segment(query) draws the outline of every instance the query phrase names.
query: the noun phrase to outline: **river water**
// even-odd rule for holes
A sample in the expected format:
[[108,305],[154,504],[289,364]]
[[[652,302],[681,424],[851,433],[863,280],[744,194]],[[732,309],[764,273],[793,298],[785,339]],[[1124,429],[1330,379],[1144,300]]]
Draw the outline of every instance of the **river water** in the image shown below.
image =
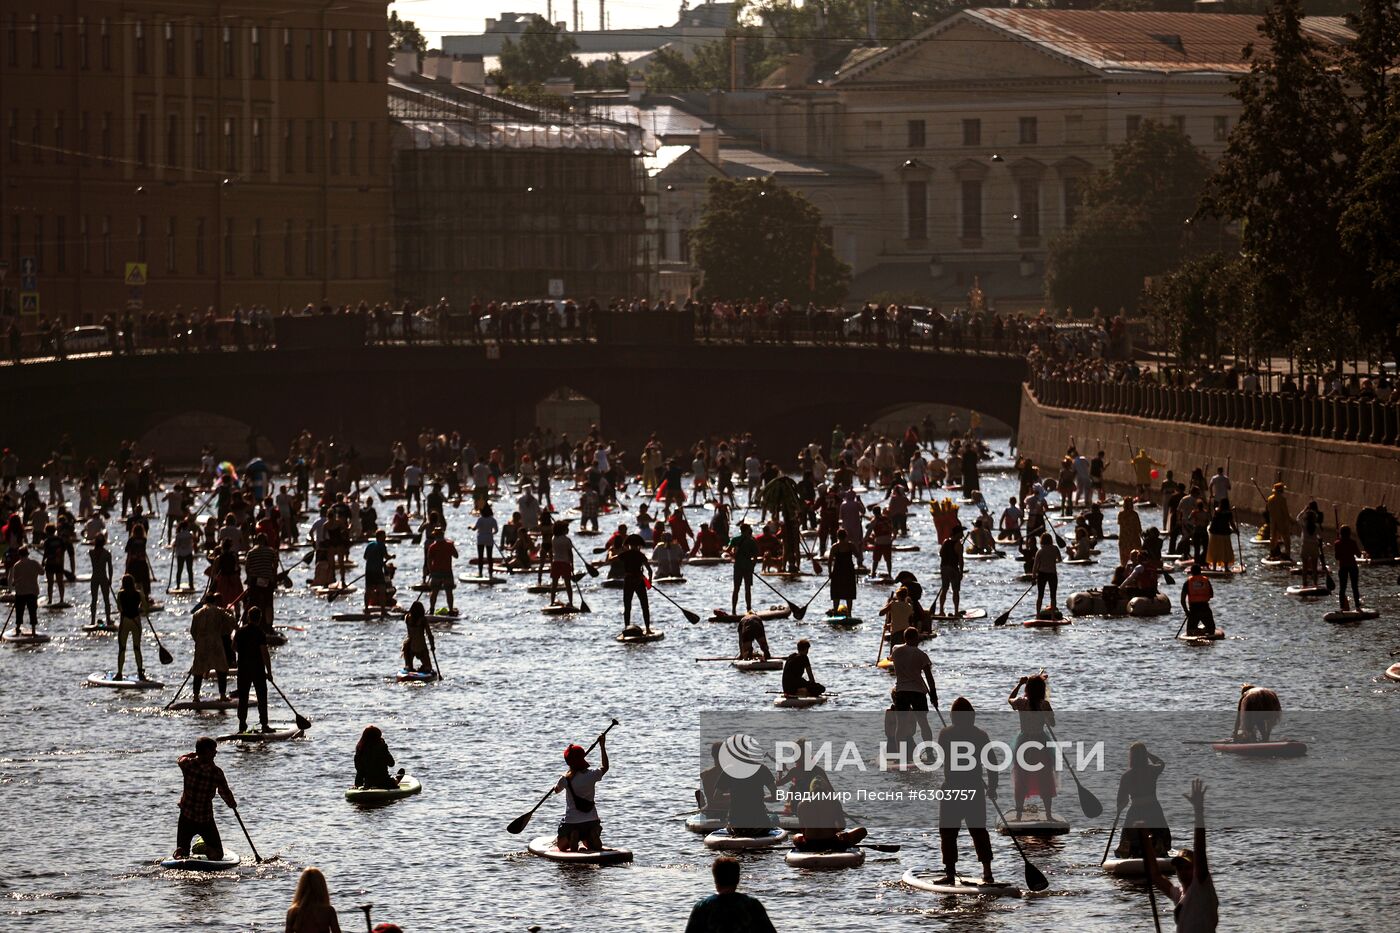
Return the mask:
[[[278,929],[301,867],[319,864],[327,874],[346,931],[364,924],[354,905],[372,900],[375,921],[394,920],[406,930],[542,930],[682,929],[690,904],[710,891],[709,854],[677,814],[691,805],[703,746],[699,731],[703,710],[769,712],[778,675],[744,675],[723,664],[693,659],[733,654],[733,626],[703,622],[689,626],[669,604],[653,596],[654,617],[667,638],[646,646],[621,646],[619,593],[584,581],[593,615],[551,619],[537,612],[546,598],[524,592],[524,579],[480,589],[459,584],[463,620],[437,632],[444,681],[426,687],[394,683],[402,629],[398,623],[334,622],[297,572],[298,589],[278,599],[278,623],[302,628],[274,653],[275,672],[296,707],[315,722],[304,739],[250,748],[221,746],[220,758],[255,844],[269,863],[253,866],[248,847],[222,803],[215,806],[226,846],[246,857],[237,872],[205,877],[163,871],[155,864],[172,849],[181,776],[174,761],[199,735],[233,731],[233,713],[167,713],[162,711],[189,660],[188,599],[153,617],[177,662],[163,671],[146,641],[147,671],[162,670],[166,689],[143,697],[82,687],[87,674],[115,666],[111,636],[84,636],[86,583],[80,608],[40,616],[55,640],[38,650],[6,646],[0,655],[0,900],[7,929]],[[1266,683],[1280,691],[1286,710],[1341,710],[1395,716],[1400,690],[1381,675],[1394,660],[1393,621],[1400,612],[1394,568],[1362,569],[1363,592],[1383,618],[1355,626],[1329,626],[1319,619],[1329,604],[1301,604],[1281,591],[1292,578],[1257,564],[1264,551],[1245,532],[1248,575],[1218,581],[1216,615],[1230,638],[1209,648],[1190,648],[1171,637],[1180,619],[1085,619],[1057,632],[992,627],[989,623],[1024,587],[1015,561],[969,563],[967,604],[988,607],[989,620],[946,627],[930,646],[944,703],[964,693],[982,709],[996,709],[1019,675],[1046,668],[1051,674],[1057,710],[1218,710],[1220,735],[1228,733],[1240,682]],[[789,868],[778,852],[745,857],[743,888],[762,899],[780,930],[1151,930],[1144,888],[1106,877],[1100,870],[1120,759],[1093,784],[1110,814],[1096,822],[1081,819],[1070,792],[1057,808],[1076,829],[1052,843],[1028,843],[1028,854],[1051,880],[1045,895],[997,902],[940,900],[898,884],[906,868],[931,868],[939,861],[932,815],[922,823],[880,812],[869,817],[873,839],[904,844],[896,855],[872,853],[863,868],[820,875]],[[1399,840],[1391,812],[1371,832],[1332,832],[1295,819],[1285,829],[1244,827],[1212,834],[1223,930],[1374,930],[1400,907],[1393,869],[1381,868]],[[553,782],[567,741],[588,743],[613,717],[621,721],[608,738],[613,770],[599,787],[606,839],[637,854],[630,867],[571,868],[524,853],[526,841],[553,830],[562,802],[550,800],[520,837],[504,831]],[[837,695],[830,708],[844,711],[884,709],[891,680],[873,666],[880,631],[832,629],[823,619],[818,598],[805,622],[779,621],[767,625],[775,652],[806,636],[819,678]],[[361,811],[341,796],[353,775],[352,748],[370,721],[382,727],[398,762],[423,781],[424,793],[386,808]],[[693,568],[671,594],[704,617],[728,599],[729,569]],[[911,511],[912,539],[923,551],[896,555],[896,570],[909,569],[936,588],[936,540],[924,507]],[[1230,762],[1246,780],[1271,783],[1324,780],[1308,769],[1317,760]],[[1106,577],[1110,567],[1064,567],[1060,598]],[[1006,837],[993,836],[999,877],[1021,881],[1020,860]],[[396,547],[401,587],[419,577],[420,554],[406,542]],[[449,510],[449,527],[465,557],[471,539],[469,509]],[[1189,764],[1170,769],[1160,785],[1164,802],[1188,788]],[[990,474],[983,483],[989,503],[1016,493],[1011,474]],[[780,585],[800,604],[821,578]],[[861,613],[873,619],[878,588],[862,586]],[[781,711],[804,729],[825,711]],[[166,577],[168,551],[153,549],[158,580]],[[274,696],[274,720],[290,720]],[[574,494],[557,492],[561,511]]]

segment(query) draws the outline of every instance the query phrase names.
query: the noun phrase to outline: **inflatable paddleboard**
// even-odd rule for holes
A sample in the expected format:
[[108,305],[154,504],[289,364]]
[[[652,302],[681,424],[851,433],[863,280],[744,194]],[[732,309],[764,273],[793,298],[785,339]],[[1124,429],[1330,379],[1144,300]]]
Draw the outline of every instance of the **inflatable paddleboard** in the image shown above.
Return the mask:
[[118,679],[112,671],[92,673],[86,680],[86,684],[91,687],[99,687],[117,689],[130,689],[139,690],[160,689],[164,687],[164,682],[146,679],[139,680],[128,677]]
[[3,641],[20,646],[30,646],[43,644],[51,641],[51,636],[43,633],[31,634],[16,632],[6,632],[3,636]]
[[240,857],[235,853],[225,851],[222,858],[217,860],[200,857],[189,857],[180,859],[172,858],[162,860],[160,864],[162,868],[174,870],[197,871],[207,872],[228,870],[236,867],[240,861]]
[[1386,671],[1384,675],[1386,678],[1392,681],[1400,682],[1400,661],[1395,664],[1392,664]]
[[784,694],[775,698],[773,706],[783,708],[807,708],[827,703],[828,696],[824,695],[815,697],[790,694]]
[[[1105,872],[1116,877],[1141,878],[1146,876],[1147,868],[1145,859],[1139,858],[1110,858],[1105,860],[1102,866]],[[1161,874],[1173,874],[1174,870],[1170,858],[1156,858],[1157,871]]]
[[218,741],[230,741],[260,743],[289,740],[303,735],[303,731],[295,727],[275,728],[270,732],[265,733],[256,731],[238,732],[217,736]]
[[1093,565],[1098,564],[1096,560],[1090,557],[1091,558],[1080,558],[1068,559],[1062,562],[1068,565]]
[[665,638],[665,633],[661,631],[654,631],[650,633],[643,632],[636,634],[631,634],[621,633],[615,636],[615,640],[620,643],[629,644],[638,644],[658,641]]
[[436,672],[430,671],[425,672],[416,670],[400,669],[396,675],[396,680],[401,683],[406,682],[432,682],[438,679]]
[[[552,588],[550,583],[537,583],[526,586],[526,592],[533,595],[548,594]],[[563,589],[562,584],[554,589]]]
[[571,604],[551,604],[543,607],[540,610],[542,614],[553,616],[560,616],[574,614],[582,612],[581,607]]
[[1054,628],[1072,624],[1072,620],[1066,617],[1054,618],[1034,617],[1023,621],[1022,626],[1029,628]]
[[[792,610],[785,606],[774,606],[752,612],[760,621],[771,621],[784,619],[790,616]],[[744,614],[732,614],[721,608],[714,608],[711,621],[737,623],[743,618]]]
[[395,607],[383,610],[373,609],[367,612],[363,611],[333,613],[330,618],[335,621],[380,621],[395,618],[401,614],[405,614],[406,610],[400,607]]
[[849,849],[824,852],[808,852],[794,851],[786,854],[785,860],[788,865],[798,868],[813,870],[825,870],[858,867],[865,862],[865,851],[859,847]]
[[1040,837],[1049,837],[1067,834],[1070,829],[1070,824],[1064,820],[1042,819],[1009,819],[998,823],[997,830],[1000,834],[1005,835]]
[[687,818],[685,825],[686,829],[692,832],[708,834],[724,827],[725,823],[725,812],[721,811],[716,815],[708,815],[703,811]]
[[111,634],[119,631],[119,626],[114,624],[110,625],[103,623],[90,624],[81,627],[81,631],[86,634]]
[[1352,623],[1379,618],[1379,610],[1364,608],[1362,609],[1336,610],[1326,613],[1323,617],[1324,621],[1332,623]]
[[[72,608],[73,604],[66,601],[60,601],[58,602],[45,602],[41,604],[41,608],[50,611],[58,611]],[[153,604],[147,608],[149,612],[159,608],[161,608]]]
[[665,577],[654,577],[652,581],[655,584],[662,584],[670,586],[685,584],[686,580],[685,576],[667,576]]
[[716,557],[698,556],[689,558],[685,561],[692,566],[712,566],[728,562],[724,557]]
[[984,896],[1022,898],[1022,891],[1014,885],[998,882],[987,884],[975,878],[964,876],[957,876],[950,884],[941,880],[941,874],[932,870],[920,871],[911,868],[902,877],[902,882],[910,887],[936,894],[951,896]]
[[168,595],[177,596],[193,595],[196,591],[195,587],[185,586],[175,586],[173,587],[167,587],[165,591]]
[[1283,740],[1267,742],[1223,742],[1213,743],[1211,747],[1218,752],[1231,753],[1251,757],[1301,757],[1307,754],[1307,743],[1294,740]]
[[705,847],[712,850],[729,851],[770,848],[785,841],[788,836],[787,830],[775,827],[758,836],[749,836],[735,835],[726,826],[707,834],[704,840]]
[[1225,638],[1225,629],[1217,627],[1211,635],[1194,635],[1184,631],[1177,635],[1178,640],[1189,644],[1201,646],[1208,645]]
[[363,805],[369,805],[389,802],[420,793],[422,786],[418,779],[407,774],[399,780],[397,788],[370,788],[352,787],[345,790],[344,795],[346,800],[352,803]]
[[1329,595],[1327,588],[1323,585],[1301,586],[1288,586],[1285,591],[1286,595],[1301,597],[1321,597]]
[[169,706],[169,710],[190,711],[207,711],[236,709],[238,705],[238,699],[232,696],[225,699],[202,699],[197,703],[192,700],[177,701]]
[[839,615],[835,616],[828,616],[826,620],[830,625],[846,628],[853,627],[862,624],[863,620],[857,617],[846,615]]
[[482,576],[462,574],[458,578],[460,582],[482,586],[486,586],[501,585],[505,583],[507,578],[500,576]]
[[991,560],[1004,558],[1006,555],[1001,552],[979,553],[965,552],[964,556],[966,560]]
[[312,586],[311,589],[314,594],[321,597],[325,597],[334,593],[339,593],[343,594],[357,591],[358,588],[354,585],[347,585],[343,587],[337,585],[324,587],[320,586]]
[[930,618],[936,621],[967,621],[981,619],[987,617],[987,609],[979,607],[977,608],[963,609],[956,613],[939,614],[937,613],[930,613]]
[[602,865],[628,863],[634,859],[631,850],[619,848],[605,848],[600,851],[580,851],[568,852],[560,851],[556,845],[557,840],[555,836],[540,836],[532,840],[528,845],[528,851],[532,854],[553,861],[574,864],[587,864]]
[[1295,563],[1293,559],[1264,557],[1260,562],[1262,566],[1271,568],[1284,567],[1292,567]]
[[785,660],[777,658],[750,658],[748,659],[737,659],[731,662],[733,667],[743,672],[757,672],[782,670]]

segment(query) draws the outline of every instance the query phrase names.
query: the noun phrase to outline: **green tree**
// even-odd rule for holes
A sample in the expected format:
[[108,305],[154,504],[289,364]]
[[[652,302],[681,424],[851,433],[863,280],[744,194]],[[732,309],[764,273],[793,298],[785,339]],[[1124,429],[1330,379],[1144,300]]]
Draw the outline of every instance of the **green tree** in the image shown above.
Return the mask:
[[1074,307],[1085,313],[1096,306],[1109,311],[1137,306],[1146,277],[1162,275],[1172,269],[1191,248],[1213,246],[1216,229],[1197,229],[1189,223],[1210,170],[1205,156],[1175,127],[1147,121],[1130,138],[1113,150],[1111,166],[1091,180],[1080,218],[1052,241],[1047,261],[1046,282],[1050,302],[1059,307]]
[[1348,44],[1344,56],[1344,70],[1353,87],[1359,92],[1360,114],[1364,130],[1369,131],[1385,121],[1389,102],[1389,87],[1396,62],[1400,60],[1400,11],[1391,0],[1360,0],[1357,10],[1347,16],[1348,23],[1357,34],[1356,40]]
[[504,38],[499,56],[499,67],[493,74],[499,87],[522,85],[541,85],[550,78],[561,77],[578,78],[581,66],[573,54],[578,49],[573,37],[536,14],[522,32],[518,41]]
[[1340,220],[1340,232],[1344,245],[1370,276],[1371,291],[1365,298],[1360,314],[1363,333],[1372,339],[1388,342],[1393,357],[1400,359],[1400,331],[1395,326],[1400,307],[1400,254],[1396,245],[1400,240],[1400,98],[1389,103],[1389,117],[1366,136],[1355,184]]
[[767,298],[826,304],[838,303],[848,290],[851,268],[836,257],[824,234],[822,214],[801,192],[786,189],[767,179],[732,180],[713,178],[708,183],[707,199],[698,225],[690,236],[697,264],[704,274],[703,296],[721,299]]
[[427,43],[422,33],[413,21],[402,20],[396,11],[391,11],[388,22],[389,44],[390,51],[396,51],[408,48],[412,48],[421,53],[427,50]]
[[646,75],[649,90],[658,93],[681,93],[694,90],[729,89],[731,84],[732,55],[740,56],[738,72],[748,78],[743,83],[750,84],[763,75],[769,61],[771,45],[758,27],[735,27],[726,37],[700,45],[690,58],[671,48],[661,48],[651,58]]
[[[1154,283],[1147,293],[1146,304],[1155,319],[1164,329],[1166,342],[1178,363],[1189,365],[1202,359],[1214,363],[1225,352],[1247,348],[1254,329],[1250,327],[1256,308],[1252,300],[1250,273],[1241,257],[1221,252],[1214,252],[1186,261]],[[1226,328],[1220,325],[1227,319],[1237,326]],[[1222,338],[1232,342],[1222,346]]]

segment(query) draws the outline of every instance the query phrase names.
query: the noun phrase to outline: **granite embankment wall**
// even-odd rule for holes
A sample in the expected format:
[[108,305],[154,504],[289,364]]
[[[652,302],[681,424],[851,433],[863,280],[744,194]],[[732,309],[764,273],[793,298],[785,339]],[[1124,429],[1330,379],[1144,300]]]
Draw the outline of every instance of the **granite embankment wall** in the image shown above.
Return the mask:
[[1164,464],[1183,482],[1197,465],[1213,474],[1217,465],[1228,465],[1236,507],[1248,518],[1259,520],[1264,503],[1249,481],[1253,476],[1265,494],[1276,480],[1287,484],[1290,506],[1296,512],[1314,498],[1330,519],[1333,504],[1338,504],[1343,522],[1353,522],[1360,509],[1384,503],[1393,511],[1400,511],[1400,447],[1395,447],[1167,421],[1046,406],[1038,402],[1027,388],[1023,388],[1018,433],[1019,451],[1031,457],[1045,475],[1053,475],[1072,437],[1087,457],[1099,449],[1105,450],[1109,485],[1127,490],[1133,482],[1127,440]]

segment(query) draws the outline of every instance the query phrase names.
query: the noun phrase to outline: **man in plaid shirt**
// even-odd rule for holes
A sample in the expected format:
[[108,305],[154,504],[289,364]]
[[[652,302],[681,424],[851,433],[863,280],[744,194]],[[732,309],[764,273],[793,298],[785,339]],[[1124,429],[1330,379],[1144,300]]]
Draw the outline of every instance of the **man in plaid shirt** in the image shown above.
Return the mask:
[[205,857],[216,861],[223,857],[222,843],[213,815],[213,799],[216,792],[230,809],[238,809],[222,770],[213,763],[218,750],[216,740],[205,735],[197,740],[194,753],[185,754],[178,759],[184,780],[183,792],[179,802],[180,813],[177,831],[177,844],[173,857],[177,859],[186,859],[192,837],[198,835],[203,839],[205,846]]

